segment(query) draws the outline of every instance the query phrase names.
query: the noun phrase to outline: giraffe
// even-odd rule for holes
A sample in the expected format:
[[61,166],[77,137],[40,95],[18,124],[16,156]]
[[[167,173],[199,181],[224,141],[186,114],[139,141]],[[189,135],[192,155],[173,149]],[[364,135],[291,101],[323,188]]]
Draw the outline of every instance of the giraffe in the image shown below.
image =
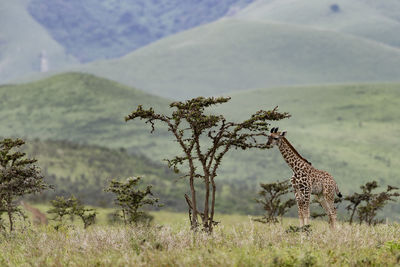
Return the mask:
[[272,128],[268,138],[267,147],[272,147],[276,145],[279,149],[285,161],[293,171],[293,175],[291,179],[292,186],[294,190],[296,200],[298,208],[298,213],[301,227],[308,224],[310,215],[309,207],[311,194],[316,195],[316,198],[325,210],[329,218],[330,226],[335,229],[336,217],[336,208],[334,205],[335,192],[339,198],[342,196],[334,179],[328,172],[314,168],[310,162],[309,162],[299,154],[286,138],[286,131],[278,132],[278,128]]

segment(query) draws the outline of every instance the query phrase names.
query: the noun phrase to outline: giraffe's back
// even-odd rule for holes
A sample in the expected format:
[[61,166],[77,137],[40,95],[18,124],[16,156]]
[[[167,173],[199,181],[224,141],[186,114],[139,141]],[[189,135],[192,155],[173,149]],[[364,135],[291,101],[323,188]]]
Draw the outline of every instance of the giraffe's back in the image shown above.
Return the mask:
[[328,172],[321,170],[320,170],[313,168],[313,169],[310,173],[310,181],[311,179],[312,188],[311,193],[314,194],[319,195],[324,193],[322,192],[334,192],[336,188],[336,183],[333,177]]

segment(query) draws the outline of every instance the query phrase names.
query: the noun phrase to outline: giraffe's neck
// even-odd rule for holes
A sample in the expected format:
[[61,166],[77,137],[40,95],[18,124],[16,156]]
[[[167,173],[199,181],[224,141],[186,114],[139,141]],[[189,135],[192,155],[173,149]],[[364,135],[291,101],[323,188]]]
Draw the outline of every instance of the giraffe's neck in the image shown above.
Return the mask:
[[308,170],[311,166],[311,164],[298,153],[285,137],[283,137],[280,143],[279,148],[280,151],[284,159],[295,174],[302,172],[306,169]]

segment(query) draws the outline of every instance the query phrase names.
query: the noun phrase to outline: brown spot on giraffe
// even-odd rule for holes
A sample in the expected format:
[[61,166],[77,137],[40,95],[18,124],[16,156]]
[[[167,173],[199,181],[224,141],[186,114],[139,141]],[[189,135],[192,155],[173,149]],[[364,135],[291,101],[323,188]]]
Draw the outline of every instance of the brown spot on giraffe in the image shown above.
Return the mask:
[[286,135],[286,131],[278,132],[278,128],[272,128],[268,138],[267,146],[272,147],[276,145],[279,149],[284,159],[293,171],[293,175],[291,181],[298,207],[300,226],[308,225],[310,214],[309,207],[311,194],[316,195],[317,199],[325,210],[329,218],[330,224],[332,228],[335,228],[336,218],[336,208],[334,204],[335,193],[340,197],[342,196],[334,179],[328,172],[314,168],[311,164],[299,154],[285,137]]

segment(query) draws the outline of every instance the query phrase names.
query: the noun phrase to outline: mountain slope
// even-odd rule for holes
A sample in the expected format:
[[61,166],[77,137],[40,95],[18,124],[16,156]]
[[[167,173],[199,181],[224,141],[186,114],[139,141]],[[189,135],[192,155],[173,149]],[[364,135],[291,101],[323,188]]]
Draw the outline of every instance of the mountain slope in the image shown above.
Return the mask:
[[200,95],[215,95],[232,91],[281,85],[374,81],[392,81],[400,79],[400,50],[363,39],[331,31],[320,30],[283,24],[225,19],[166,38],[119,59],[100,62],[80,67],[79,69],[125,83],[155,94],[175,98],[185,98]]
[[[317,167],[331,172],[344,187],[344,193],[357,188],[361,183],[371,179],[377,179],[388,183],[397,179],[400,171],[392,166],[400,165],[398,137],[400,133],[398,101],[400,97],[400,84],[356,84],[344,85],[270,88],[233,94],[232,101],[215,110],[235,121],[239,121],[260,109],[270,109],[279,104],[281,111],[289,111],[293,117],[275,125],[288,130],[288,137],[301,154],[311,161]],[[15,136],[33,138],[67,140],[77,143],[88,143],[110,148],[124,148],[131,154],[142,154],[158,163],[163,159],[175,155],[179,150],[171,135],[162,127],[156,127],[155,133],[149,134],[150,126],[141,121],[125,123],[122,119],[141,103],[145,107],[153,107],[157,112],[166,113],[171,112],[167,105],[170,101],[149,95],[125,86],[87,74],[67,73],[37,82],[23,85],[4,86],[0,87],[0,136]],[[292,174],[276,150],[260,151],[234,151],[229,152],[222,164],[218,179],[223,181],[232,180],[237,185],[256,187],[258,182],[289,178]]]
[[[184,194],[188,193],[188,187],[184,180],[178,179],[178,176],[166,167],[152,161],[142,155],[129,155],[123,150],[113,150],[96,146],[79,145],[63,141],[36,141],[27,141],[25,151],[28,156],[36,158],[47,183],[54,185],[54,190],[47,190],[43,194],[32,197],[38,201],[47,201],[61,195],[69,197],[73,194],[86,204],[109,207],[113,205],[114,194],[104,192],[111,179],[124,180],[129,177],[136,176],[142,177],[141,186],[152,185],[152,192],[160,201],[163,205],[162,209],[183,212],[187,212],[187,205],[184,199]],[[254,200],[256,192],[247,187],[239,186],[228,182],[218,185],[217,202],[216,209],[222,213],[235,213],[252,214],[261,212]],[[236,195],[240,192],[242,199],[233,199],[230,195]],[[202,194],[201,188],[198,192]]]
[[233,0],[217,1],[213,0],[199,1],[190,0],[146,1],[88,0],[84,1],[74,0],[32,0],[29,5],[29,13],[48,30],[52,36],[66,48],[68,52],[74,55],[82,62],[92,61],[98,59],[118,57],[126,54],[149,43],[169,35],[213,21],[242,7],[254,0]]
[[[129,87],[111,81],[86,74],[72,73],[65,73],[33,83],[18,85],[10,85],[0,86],[0,136],[25,136],[31,138],[66,140],[82,143],[96,144],[113,148],[123,147],[129,150],[134,146],[134,153],[140,153],[154,147],[166,133],[162,129],[155,132],[154,138],[150,140],[147,136],[149,129],[143,122],[133,122],[128,124],[124,122],[124,117],[140,104],[153,106],[156,110],[164,113],[168,112],[168,100],[150,95]],[[147,152],[148,156],[155,155]],[[157,149],[152,151],[157,153]]]
[[356,0],[349,1],[343,0],[338,0],[333,2],[328,0],[258,0],[239,12],[234,16],[241,19],[260,21],[273,21],[277,22],[308,26],[323,29],[327,29],[352,34],[387,44],[396,47],[400,47],[400,7],[400,2],[393,0],[384,1]]
[[[29,2],[28,0],[20,0],[16,1],[0,1],[0,84],[25,75],[36,72],[58,69],[64,66],[75,64],[78,62],[71,56],[67,55],[63,47],[54,40],[51,37],[41,25],[36,22],[27,12],[26,7]],[[44,62],[41,64],[41,56]]]

